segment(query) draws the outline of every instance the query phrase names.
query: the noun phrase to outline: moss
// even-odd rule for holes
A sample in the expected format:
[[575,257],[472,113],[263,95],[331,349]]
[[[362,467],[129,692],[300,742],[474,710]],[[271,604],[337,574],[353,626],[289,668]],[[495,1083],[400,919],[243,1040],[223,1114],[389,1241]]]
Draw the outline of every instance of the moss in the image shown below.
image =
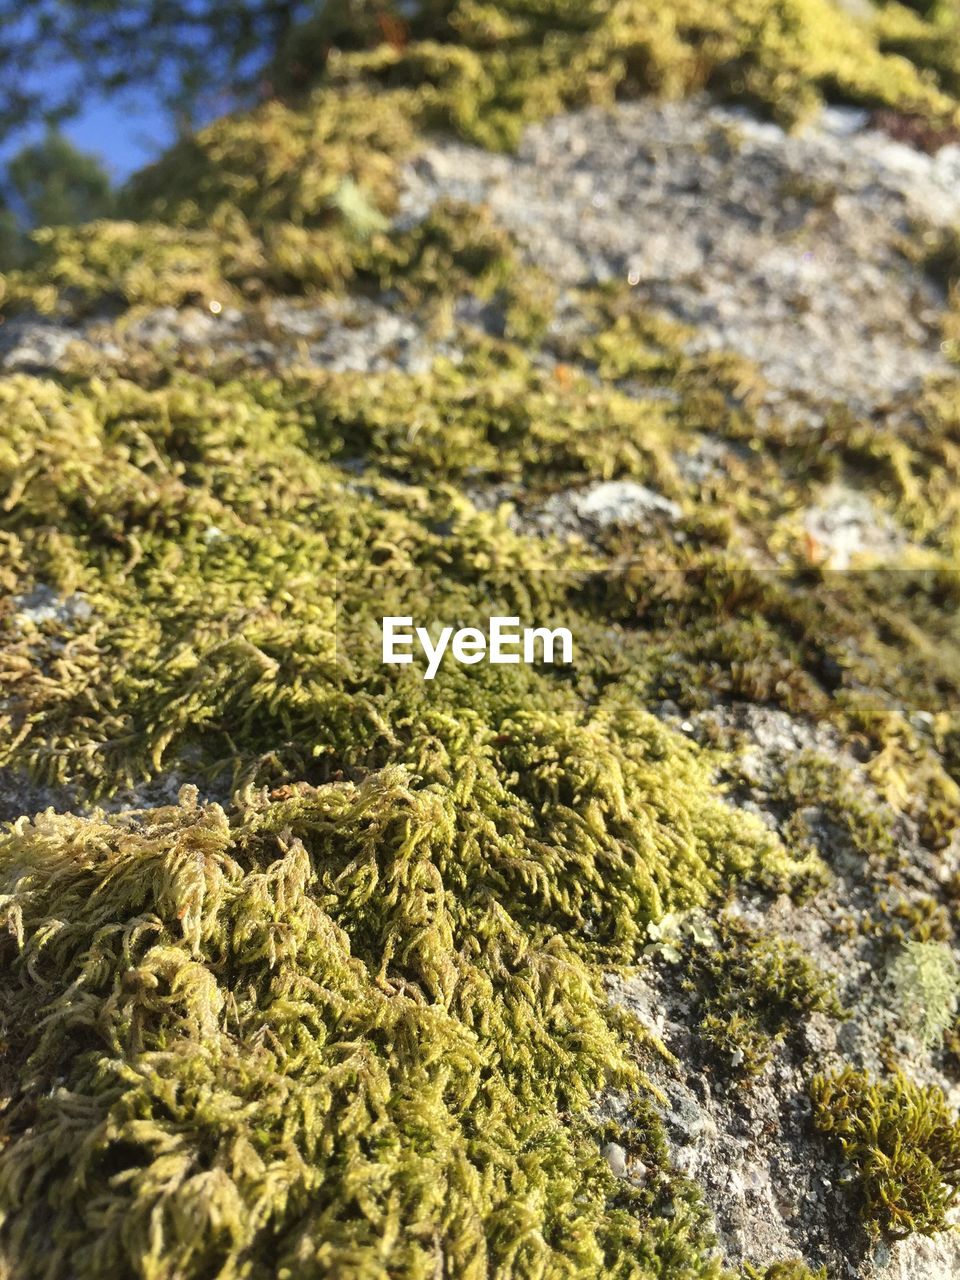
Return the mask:
[[124,208],[135,217],[186,227],[203,228],[212,216],[240,214],[257,229],[285,222],[300,226],[336,225],[344,220],[337,198],[349,179],[383,213],[391,213],[397,194],[396,160],[412,148],[416,135],[417,115],[415,94],[318,91],[294,109],[274,100],[249,113],[222,118],[172,148],[160,162],[135,174],[125,195]]
[[[118,356],[77,357],[61,376],[0,379],[0,682],[0,762],[90,801],[178,773],[233,799],[224,811],[186,788],[175,807],[21,820],[0,838],[0,1263],[25,1276],[478,1275],[712,1280],[724,1274],[698,1190],[671,1167],[643,1071],[654,1044],[606,1005],[603,976],[633,964],[664,913],[717,909],[735,883],[794,890],[822,871],[806,809],[817,804],[831,836],[886,872],[898,862],[890,816],[904,814],[934,851],[957,826],[957,583],[960,384],[948,379],[922,393],[911,421],[778,422],[755,367],[727,353],[690,355],[691,331],[641,307],[625,287],[576,292],[564,300],[583,322],[573,337],[554,326],[554,291],[485,210],[444,203],[415,225],[394,222],[400,166],[432,127],[511,146],[524,122],[580,102],[712,86],[794,122],[826,96],[886,104],[946,129],[956,112],[946,75],[882,53],[880,32],[821,1],[660,7],[636,0],[620,6],[429,4],[406,32],[383,7],[331,6],[291,55],[325,68],[312,94],[212,124],[130,185],[125,220],[41,231],[32,263],[4,278],[0,306],[72,317],[165,304],[240,305],[253,333],[259,299],[373,293],[463,352],[420,373],[336,374],[204,352],[148,353],[128,336]],[[753,1069],[815,1009],[839,1015],[830,983],[797,949],[720,917],[714,946],[697,945],[685,961],[702,994],[702,1032]],[[945,1119],[932,1094],[833,1083],[861,1179],[896,1231],[931,1227],[933,1176],[954,1177]],[[469,620],[493,611],[570,619],[581,651],[571,668],[444,668],[431,687],[376,660],[376,620],[414,600],[434,618]],[[708,713],[746,702],[830,723],[870,777],[875,799],[829,762],[794,758],[772,796],[786,844],[733,802],[741,780]],[[848,472],[873,486],[929,557],[917,574],[831,574],[810,568],[798,522],[820,483]],[[568,542],[524,534],[548,497],[624,477],[672,497],[682,515],[652,532],[632,524]],[[602,1157],[595,1105],[613,1088],[633,1091],[622,1139],[652,1172],[642,1187],[614,1178]],[[885,1144],[889,1113],[907,1140],[893,1193],[856,1142]],[[725,471],[692,483],[681,464],[707,437],[728,447]],[[697,741],[646,711],[666,698],[696,718]],[[482,303],[486,335],[464,323],[455,304],[466,295]],[[887,922],[918,936],[935,915],[906,921],[892,907]],[[61,607],[32,614],[25,602],[42,586]],[[806,1273],[778,1262],[767,1278]]]
[[[733,1274],[721,1266],[713,1221],[696,1183],[674,1169],[658,1100],[653,1088],[642,1088],[620,1099],[620,1119],[605,1119],[597,1134],[605,1154],[609,1142],[621,1146],[626,1154],[627,1176],[620,1178],[619,1200],[623,1210],[644,1223],[644,1241],[638,1262],[646,1275],[653,1264],[665,1278],[677,1274],[713,1280],[733,1280]],[[696,1241],[696,1254],[692,1257],[689,1240]]]
[[921,895],[909,899],[901,897],[881,898],[877,905],[878,933],[896,943],[915,944],[943,943],[949,941],[952,935],[949,913],[944,905],[932,897]]
[[[644,0],[611,7],[600,4],[578,5],[562,0],[539,6],[461,3],[456,1],[425,5],[398,22],[403,38],[383,38],[376,5],[347,3],[334,6],[300,32],[287,58],[299,68],[323,67],[325,76],[344,81],[362,74],[392,86],[430,86],[424,96],[427,118],[486,146],[512,145],[522,124],[570,107],[648,92],[675,94],[705,87],[760,102],[783,121],[793,122],[812,111],[824,96],[836,96],[942,116],[953,113],[950,78],[956,63],[946,56],[938,66],[920,49],[921,70],[906,57],[883,53],[876,24],[858,20],[826,0],[804,0],[756,5],[733,0],[719,8],[697,0],[683,0],[668,10]],[[917,17],[909,32],[932,43],[938,27]],[[880,27],[889,41],[896,37],[890,21]]]
[[721,1071],[757,1075],[770,1059],[776,1045],[800,1028],[812,1012],[823,1012],[837,1019],[845,1014],[837,996],[835,979],[826,976],[798,945],[773,936],[760,933],[728,913],[720,917],[706,940],[697,940],[684,959],[684,986],[694,996],[700,1035],[715,1053]]
[[849,771],[840,762],[812,753],[804,753],[786,767],[782,777],[780,794],[796,815],[793,836],[799,837],[811,818],[814,822],[824,820],[833,827],[835,833],[859,855],[874,862],[878,869],[895,864],[897,859],[896,843],[890,828],[889,814],[855,782]]
[[960,1125],[949,1110],[942,1091],[935,1086],[920,1087],[899,1073],[878,1081],[849,1066],[837,1074],[816,1076],[811,1087],[814,1124],[837,1145],[851,1172],[865,1225],[894,1239],[915,1232],[931,1235],[947,1226],[947,1211],[956,1199],[960,1176]]
[[513,243],[484,210],[442,201],[415,227],[398,233],[353,228],[305,227],[287,220],[256,231],[241,213],[223,207],[202,229],[174,228],[158,222],[100,222],[81,227],[44,228],[34,234],[36,251],[29,267],[0,278],[0,304],[12,311],[24,309],[76,317],[103,307],[241,303],[269,295],[339,292],[350,282],[355,289],[398,289],[409,304],[438,303],[454,289],[503,304],[508,335],[536,336],[550,317],[552,292],[538,272],[521,264]]
[[[421,747],[418,773],[396,764],[357,783],[294,788],[287,798],[252,793],[232,819],[185,787],[178,806],[105,818],[45,817],[18,823],[0,843],[0,899],[6,924],[2,997],[5,1069],[19,1081],[5,1111],[0,1176],[3,1239],[25,1277],[70,1269],[77,1275],[163,1271],[233,1275],[250,1266],[379,1275],[382,1266],[410,1275],[439,1264],[461,1276],[509,1266],[581,1275],[629,1274],[628,1259],[640,1246],[653,1276],[675,1274],[657,1256],[679,1249],[684,1217],[658,1237],[616,1206],[616,1186],[589,1137],[584,1112],[599,1087],[637,1079],[630,1051],[610,1023],[600,984],[604,957],[633,954],[645,920],[710,875],[707,864],[725,843],[740,861],[730,816],[708,803],[683,837],[683,813],[662,789],[682,755],[659,777],[665,731],[633,718],[630,756],[618,763],[603,730],[530,722],[501,726],[504,760],[491,753],[488,729],[472,743],[436,715],[429,728],[448,742],[429,765]],[[691,778],[683,804],[700,805],[704,781]]]
[[[633,697],[676,697],[687,705],[718,695],[776,700],[795,712],[834,716],[847,727],[851,705],[825,687],[834,653],[859,687],[858,724],[865,724],[864,688],[896,689],[905,699],[937,699],[945,644],[916,651],[911,631],[876,649],[863,621],[875,604],[857,582],[803,581],[731,571],[707,555],[696,570],[665,577],[656,569],[598,575],[589,591],[551,571],[600,566],[580,549],[562,548],[511,532],[503,515],[483,515],[450,487],[453,480],[539,478],[545,491],[626,474],[677,493],[670,442],[682,429],[660,401],[637,402],[584,380],[561,383],[516,352],[504,359],[488,354],[422,375],[243,375],[221,383],[179,370],[144,388],[124,378],[78,378],[69,387],[22,376],[0,384],[7,431],[0,457],[0,477],[15,501],[2,519],[8,570],[24,596],[39,582],[86,594],[93,615],[84,623],[22,632],[12,611],[5,624],[7,670],[18,674],[4,761],[28,761],[52,782],[72,774],[106,790],[130,784],[197,745],[208,764],[310,777],[339,751],[339,734],[322,745],[311,728],[332,708],[335,614],[327,583],[340,574],[365,617],[384,589],[348,579],[375,558],[381,578],[389,569],[396,600],[439,580],[453,610],[468,612],[493,584],[577,616],[585,657],[566,683],[548,685],[550,701],[591,697],[615,678]],[[860,797],[840,795],[836,816],[864,852],[891,850],[882,816],[871,816]],[[797,806],[829,795],[840,783],[796,766],[786,782]],[[475,679],[467,696],[482,710],[530,688],[501,673],[502,693]],[[938,787],[945,831],[957,809],[941,767],[926,785]],[[44,671],[35,659],[65,640],[71,661]],[[338,464],[360,456],[369,469],[361,487]],[[932,759],[922,754],[903,776],[915,784]],[[893,728],[874,727],[880,753],[890,746]],[[903,589],[905,610],[925,602]],[[341,726],[344,739],[359,729],[352,719]],[[664,567],[684,568],[675,551]]]
[[891,966],[891,979],[898,1002],[901,1024],[916,1036],[925,1048],[942,1045],[946,1031],[955,1023],[960,993],[960,968],[951,949],[939,941],[907,941]]
[[[360,228],[349,209],[364,208],[367,231],[394,210],[401,163],[424,128],[450,128],[483,145],[513,145],[524,123],[585,102],[606,102],[652,90],[670,94],[708,87],[760,103],[788,123],[808,115],[826,95],[882,105],[936,120],[956,120],[956,47],[945,43],[943,21],[911,16],[894,4],[883,7],[875,25],[856,19],[826,0],[779,0],[758,6],[751,0],[732,0],[720,7],[703,0],[685,0],[668,11],[648,0],[585,7],[562,0],[534,7],[451,3],[423,6],[411,25],[395,16],[385,29],[385,6],[350,3],[330,7],[296,36],[285,65],[312,68],[320,83],[293,106],[277,101],[212,123],[133,179],[121,202],[125,214],[147,223],[142,250],[154,259],[169,240],[154,222],[179,228],[184,253],[208,279],[208,263],[222,260],[219,228],[230,225],[228,254],[240,252],[242,273],[259,254],[281,268],[296,263],[292,279],[328,283],[350,274],[351,242]],[[123,254],[132,234],[122,223],[116,231],[100,228],[101,248],[86,242],[85,258]],[[882,51],[899,39],[908,57]],[[402,39],[382,39],[389,30],[406,31]],[[60,258],[71,253],[60,234]],[[16,301],[25,287],[22,283],[11,291]]]
[[905,57],[917,66],[931,71],[946,91],[955,95],[960,89],[960,23],[955,7],[946,0],[936,0],[929,4],[916,4],[909,7],[920,11],[912,14],[901,4],[886,4],[879,11],[876,28],[881,48]]
[[814,1270],[800,1259],[791,1259],[776,1262],[766,1267],[747,1267],[744,1272],[745,1280],[828,1280],[826,1267],[821,1267]]

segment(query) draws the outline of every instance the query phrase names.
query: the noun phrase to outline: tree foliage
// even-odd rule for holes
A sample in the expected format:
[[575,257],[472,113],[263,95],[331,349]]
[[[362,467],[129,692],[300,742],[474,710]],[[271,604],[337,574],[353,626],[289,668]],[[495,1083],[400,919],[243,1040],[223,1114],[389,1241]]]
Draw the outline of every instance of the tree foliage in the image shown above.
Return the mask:
[[41,140],[23,147],[8,164],[0,188],[0,270],[8,270],[29,256],[28,230],[35,227],[73,225],[109,216],[113,213],[115,202],[110,177],[98,158],[77,148],[57,130],[51,128]]
[[113,208],[110,176],[96,157],[77,148],[58,131],[50,130],[40,142],[23,147],[8,166],[8,182],[16,203],[29,224],[38,226],[72,224],[88,221],[109,214]]
[[182,4],[164,0],[93,0],[39,0],[27,7],[10,0],[0,0],[0,139],[35,122],[59,123],[76,112],[87,95],[147,88],[181,119],[190,119],[199,104],[210,99],[214,106],[225,88],[240,98],[256,89],[273,56],[296,24],[307,19],[320,7],[317,0],[192,0]]

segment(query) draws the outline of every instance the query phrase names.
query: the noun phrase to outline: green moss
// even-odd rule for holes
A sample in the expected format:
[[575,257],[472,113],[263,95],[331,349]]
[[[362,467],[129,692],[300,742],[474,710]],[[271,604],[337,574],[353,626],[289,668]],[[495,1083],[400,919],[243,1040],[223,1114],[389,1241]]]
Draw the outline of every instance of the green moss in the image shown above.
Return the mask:
[[943,943],[949,941],[952,935],[949,913],[944,904],[929,896],[922,895],[908,899],[901,897],[881,898],[877,905],[878,922],[877,931],[880,935],[896,943],[915,944]]
[[[130,184],[123,221],[40,231],[32,262],[2,279],[0,305],[73,318],[130,306],[238,304],[253,330],[259,299],[351,292],[380,295],[464,352],[415,375],[258,368],[239,354],[144,352],[128,336],[119,355],[78,356],[61,377],[0,379],[0,682],[0,768],[26,769],[80,803],[177,772],[235,797],[225,813],[187,787],[176,807],[18,822],[0,845],[0,1263],[27,1279],[58,1276],[518,1276],[712,1280],[724,1274],[700,1195],[671,1166],[642,1070],[656,1046],[607,1006],[603,976],[635,962],[665,912],[716,908],[736,882],[792,891],[822,870],[808,808],[871,869],[896,867],[890,817],[904,813],[932,850],[945,846],[958,822],[956,555],[960,545],[960,383],[947,379],[918,398],[913,421],[861,423],[837,413],[813,429],[755,413],[765,388],[754,366],[727,353],[690,356],[690,331],[642,308],[626,288],[581,291],[566,299],[584,322],[574,338],[553,329],[554,291],[485,210],[443,203],[416,226],[394,227],[399,167],[438,126],[489,145],[512,145],[523,123],[577,103],[710,86],[795,122],[827,96],[890,106],[948,128],[956,112],[947,69],[890,56],[892,6],[864,24],[822,0],[661,6],[635,0],[620,6],[428,4],[405,33],[381,6],[332,6],[289,54],[324,70],[311,95],[215,123]],[[934,1094],[843,1078],[815,1086],[820,1127],[837,1128],[883,1229],[930,1229],[939,1212],[933,1182],[954,1177],[953,1133]],[[830,983],[797,949],[720,917],[715,942],[685,957],[701,995],[701,1032],[752,1070],[814,1010],[840,1015]],[[572,668],[444,668],[432,686],[376,660],[376,620],[415,599],[436,619],[469,621],[493,611],[568,618],[580,648]],[[787,845],[736,804],[740,783],[721,723],[697,717],[700,745],[645,710],[667,697],[686,713],[749,702],[832,723],[877,788],[874,800],[830,761],[792,759],[772,800]],[[927,555],[918,574],[832,575],[809,566],[801,515],[826,480],[850,474],[873,487]],[[607,529],[588,544],[520,533],[549,496],[619,477],[650,485],[682,509],[674,526]],[[630,1123],[619,1136],[651,1172],[642,1186],[615,1179],[602,1158],[595,1103],[613,1088],[633,1090]],[[679,463],[708,439],[730,445],[725,470],[692,483]],[[84,605],[32,618],[22,599],[41,586]],[[460,322],[454,303],[480,299],[494,339]],[[777,1263],[758,1275],[805,1277],[801,1264]],[[894,1127],[891,1182],[876,1165]],[[482,510],[516,489],[519,509]]]
[[864,858],[874,860],[879,867],[896,863],[896,844],[890,828],[889,814],[855,782],[843,765],[829,758],[805,752],[788,765],[782,777],[781,792],[784,802],[788,803],[796,816],[793,837],[802,839],[801,833],[805,828],[810,807],[815,807],[813,817],[815,821],[826,819],[835,829],[838,836]]
[[4,1071],[18,1081],[5,1109],[0,1185],[3,1245],[26,1277],[70,1269],[77,1275],[177,1272],[231,1274],[269,1263],[278,1273],[348,1269],[354,1275],[417,1274],[437,1264],[464,1276],[504,1267],[578,1275],[632,1274],[627,1261],[640,1247],[654,1276],[675,1274],[657,1256],[680,1249],[684,1217],[659,1236],[616,1205],[617,1188],[589,1135],[585,1112],[597,1089],[637,1080],[630,1050],[611,1025],[600,983],[604,958],[634,955],[646,918],[708,886],[717,857],[743,863],[752,856],[725,807],[708,800],[692,754],[638,714],[616,711],[607,727],[527,719],[500,726],[500,760],[488,730],[431,718],[432,764],[420,745],[417,772],[397,764],[353,784],[292,788],[288,799],[252,794],[232,820],[185,787],[179,806],[111,817],[23,819],[0,843],[0,901],[6,922],[3,969],[15,979],[0,991]]
[[[513,145],[525,123],[586,102],[607,102],[653,90],[671,95],[704,87],[761,103],[787,123],[809,114],[825,95],[891,107],[936,120],[956,120],[957,46],[945,42],[943,21],[909,15],[896,4],[882,7],[874,24],[856,19],[827,0],[791,0],[758,6],[751,0],[731,0],[719,7],[704,0],[685,0],[667,10],[649,0],[634,0],[614,8],[557,0],[545,6],[451,3],[424,5],[403,38],[384,41],[383,5],[336,4],[296,36],[285,65],[317,69],[319,86],[292,106],[277,101],[215,122],[171,150],[167,157],[135,177],[121,201],[126,214],[147,223],[139,253],[147,252],[146,274],[163,274],[161,261],[199,286],[216,270],[228,285],[264,258],[271,272],[288,271],[294,281],[327,285],[351,274],[351,240],[375,227],[395,207],[399,165],[425,128],[450,128],[485,145]],[[78,245],[65,243],[63,232],[46,257],[30,300],[43,300],[39,282],[56,262],[80,255],[89,269],[114,255],[125,257],[134,234],[122,224],[114,231],[105,226]],[[170,242],[156,222],[180,229],[182,252],[164,253]],[[129,283],[134,295],[158,295],[160,286]],[[24,297],[23,280],[6,293],[15,303]],[[899,40],[908,57],[883,52]],[[367,209],[363,229],[349,210]]]
[[745,1280],[828,1280],[826,1267],[821,1267],[815,1270],[811,1269],[806,1263],[799,1259],[791,1259],[774,1263],[764,1268],[747,1267],[744,1272]]
[[837,1145],[851,1172],[865,1223],[870,1229],[894,1238],[917,1232],[929,1235],[947,1227],[947,1211],[955,1201],[960,1180],[960,1125],[947,1106],[942,1090],[934,1086],[920,1087],[899,1073],[875,1082],[867,1074],[848,1067],[836,1074],[817,1076],[811,1086],[814,1124]]
[[390,213],[396,197],[396,159],[410,151],[416,137],[417,113],[414,94],[319,91],[293,109],[273,100],[247,114],[223,117],[173,148],[161,161],[136,174],[125,196],[125,207],[134,216],[185,226],[204,226],[215,213],[241,214],[255,227],[289,222],[299,226],[333,225],[344,219],[338,196],[349,179],[381,212]]
[[157,222],[99,222],[80,227],[44,228],[34,234],[36,249],[29,267],[0,278],[0,304],[10,310],[25,309],[77,317],[103,307],[241,303],[276,294],[290,295],[342,291],[349,282],[357,289],[398,289],[409,304],[438,304],[452,290],[500,301],[506,315],[506,331],[532,337],[545,326],[552,309],[552,292],[538,271],[522,266],[510,238],[492,222],[489,212],[443,201],[412,229],[394,233],[351,227],[305,227],[290,221],[271,224],[259,232],[237,211],[223,208],[201,229],[173,227]]
[[713,1048],[721,1070],[757,1075],[768,1062],[776,1045],[801,1027],[811,1013],[821,1011],[838,1018],[845,1014],[837,996],[835,980],[824,974],[799,946],[775,936],[759,933],[732,915],[721,915],[706,939],[696,940],[684,959],[685,987],[694,996],[701,1037]]
[[[733,1274],[721,1266],[713,1222],[697,1184],[673,1168],[662,1117],[653,1090],[643,1087],[625,1098],[620,1120],[607,1119],[601,1124],[598,1136],[604,1152],[609,1142],[622,1146],[626,1155],[627,1177],[620,1179],[619,1201],[624,1210],[644,1223],[644,1242],[638,1262],[646,1276],[652,1266],[666,1279],[674,1274],[713,1280],[733,1280]],[[690,1240],[696,1241],[696,1253],[690,1250]]]
[[[482,145],[512,146],[523,123],[575,106],[653,91],[670,95],[705,87],[759,102],[784,121],[792,123],[810,113],[826,95],[948,117],[956,110],[950,95],[956,61],[943,55],[938,66],[922,47],[916,52],[923,71],[904,57],[883,53],[877,26],[891,43],[898,33],[893,23],[861,21],[827,0],[797,0],[759,5],[733,0],[719,7],[697,0],[683,0],[668,9],[643,0],[612,7],[598,3],[579,5],[563,0],[532,6],[520,0],[508,6],[445,1],[421,6],[416,16],[399,21],[403,38],[384,41],[376,5],[347,3],[332,6],[298,34],[287,65],[325,68],[325,76],[342,81],[368,75],[387,85],[422,88],[427,121],[455,130]],[[918,18],[898,31],[903,38],[933,41],[938,27]],[[340,50],[327,58],[331,44]]]
[[918,67],[932,71],[943,88],[954,96],[960,91],[960,18],[954,5],[948,0],[933,0],[929,3],[911,4],[910,8],[920,11],[912,13],[901,4],[885,4],[878,13],[877,31],[881,48],[907,58]]
[[[909,630],[879,648],[864,620],[876,606],[868,583],[776,578],[730,570],[710,552],[692,561],[674,551],[656,567],[600,575],[589,589],[555,571],[601,566],[596,557],[510,532],[505,513],[482,515],[450,483],[521,478],[550,490],[624,474],[680,493],[670,448],[683,407],[633,400],[583,379],[559,381],[517,352],[485,354],[420,375],[245,374],[220,382],[184,372],[158,373],[153,387],[118,378],[77,378],[69,386],[20,376],[0,384],[6,434],[0,450],[0,479],[14,500],[4,517],[0,561],[19,595],[42,583],[86,594],[91,618],[22,629],[12,609],[3,622],[6,669],[16,682],[3,761],[30,764],[51,782],[71,777],[107,791],[136,781],[196,746],[205,764],[318,780],[352,734],[361,760],[368,736],[339,695],[331,580],[339,575],[362,617],[385,600],[383,587],[348,580],[373,564],[397,604],[439,582],[438,606],[465,617],[491,589],[576,617],[584,658],[561,682],[513,673],[450,688],[484,713],[542,686],[549,705],[565,710],[616,682],[629,696],[703,705],[717,695],[777,701],[793,712],[834,716],[846,728],[852,704],[823,686],[831,659],[858,687],[858,725],[866,724],[864,690],[875,686],[926,706],[937,698],[946,641],[918,649]],[[956,786],[925,752],[892,770],[890,714],[871,728],[879,753],[874,769],[894,791],[925,776],[944,832],[956,817]],[[892,853],[884,818],[853,793],[836,797],[837,820],[864,852]],[[795,808],[829,797],[842,782],[796,763],[785,784]],[[67,642],[71,659],[46,670],[35,660]],[[368,467],[361,486],[338,464],[359,458]],[[903,609],[916,609],[927,597],[903,584]],[[337,733],[317,734],[336,709]],[[891,610],[890,591],[878,580],[884,612]],[[404,686],[403,699],[423,697]]]

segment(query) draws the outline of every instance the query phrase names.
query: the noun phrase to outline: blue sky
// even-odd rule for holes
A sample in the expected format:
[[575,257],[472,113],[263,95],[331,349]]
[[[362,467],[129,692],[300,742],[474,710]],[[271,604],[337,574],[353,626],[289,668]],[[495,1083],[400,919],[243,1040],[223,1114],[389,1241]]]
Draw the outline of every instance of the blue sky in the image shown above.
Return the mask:
[[[121,183],[136,170],[160,155],[174,139],[171,115],[157,103],[164,89],[172,89],[175,79],[167,84],[158,83],[171,77],[159,72],[156,84],[145,83],[110,95],[83,94],[83,110],[63,124],[62,132],[78,147],[99,157],[116,183]],[[82,90],[82,68],[66,58],[61,64],[52,58],[46,65],[32,66],[28,73],[30,89],[42,94],[49,87],[51,101],[59,98],[65,83]],[[5,161],[23,146],[43,136],[44,128],[41,124],[18,132],[0,144],[0,172]],[[22,22],[28,32],[37,17],[28,3],[23,6]],[[222,112],[228,104],[218,95],[219,100],[207,105],[207,118]],[[188,6],[194,1],[184,0]]]
[[[107,95],[84,95],[84,110],[62,126],[64,133],[80,150],[97,154],[117,185],[162,153],[175,138],[171,114],[159,105],[160,98],[177,98],[179,67],[173,63],[154,70],[154,83],[139,81],[134,88]],[[223,86],[230,83],[236,69],[231,63],[229,44],[218,62],[218,46],[210,44],[210,32],[205,29],[194,33],[181,24],[179,32],[187,47],[193,40],[209,74],[209,85],[194,105],[194,124],[214,118],[236,105],[236,96]],[[61,52],[61,60],[32,62],[24,73],[28,78],[30,90],[53,105],[83,90],[83,68]],[[17,35],[38,35],[37,21],[57,11],[57,0],[48,0],[42,12],[38,1],[36,13],[27,2],[21,14],[15,15],[12,38]],[[0,180],[4,164],[19,148],[43,135],[43,125],[17,131],[13,137],[0,144]],[[253,74],[268,52],[266,48],[251,56],[243,70]],[[183,0],[182,8],[202,11],[211,7],[196,0]],[[301,5],[305,13],[314,5],[320,8],[320,0]]]
[[160,110],[151,108],[148,100],[132,103],[114,99],[90,104],[80,116],[66,124],[63,131],[76,146],[99,156],[115,181],[121,181],[161,153],[173,138],[168,116]]
[[[145,96],[134,100],[123,97],[112,97],[107,100],[92,100],[77,117],[66,122],[63,127],[64,134],[81,150],[94,153],[99,157],[116,184],[122,182],[136,170],[157,157],[174,140],[169,115],[151,104],[150,99]],[[26,143],[43,135],[42,126],[32,130],[19,132],[13,139],[0,148],[0,165]]]

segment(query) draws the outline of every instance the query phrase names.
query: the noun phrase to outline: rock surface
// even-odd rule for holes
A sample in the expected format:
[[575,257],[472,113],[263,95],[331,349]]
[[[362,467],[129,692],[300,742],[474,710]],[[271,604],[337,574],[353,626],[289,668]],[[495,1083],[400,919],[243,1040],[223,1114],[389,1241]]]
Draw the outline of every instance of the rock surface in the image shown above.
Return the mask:
[[960,217],[960,148],[951,145],[928,157],[867,128],[865,113],[832,108],[812,128],[793,137],[738,110],[687,101],[660,106],[646,102],[564,116],[528,130],[517,157],[499,156],[453,143],[432,145],[410,168],[404,198],[405,217],[415,219],[440,196],[490,203],[497,217],[517,234],[533,261],[560,282],[627,278],[642,297],[697,327],[696,345],[705,349],[732,348],[755,360],[784,397],[801,391],[820,402],[836,398],[868,409],[946,369],[937,325],[943,294],[904,259],[903,246],[917,224],[949,225]]

